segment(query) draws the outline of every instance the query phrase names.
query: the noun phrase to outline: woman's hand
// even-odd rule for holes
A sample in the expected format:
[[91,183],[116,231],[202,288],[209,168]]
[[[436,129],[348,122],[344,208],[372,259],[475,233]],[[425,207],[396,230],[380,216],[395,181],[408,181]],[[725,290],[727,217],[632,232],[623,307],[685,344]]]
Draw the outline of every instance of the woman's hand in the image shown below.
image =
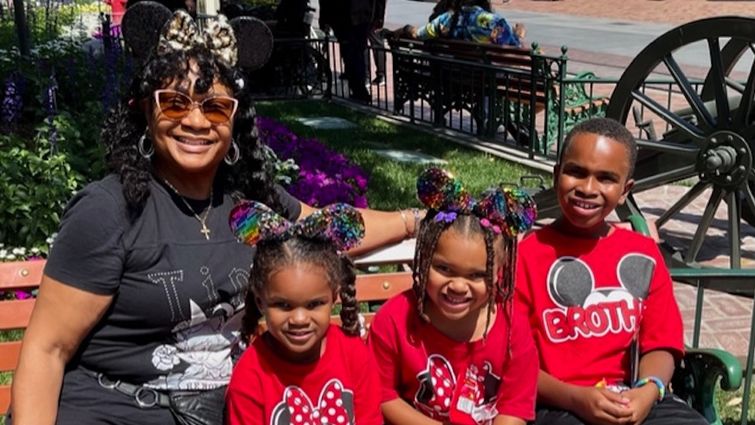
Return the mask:
[[632,411],[628,408],[630,401],[625,395],[616,393],[604,388],[588,387],[582,387],[574,392],[574,402],[573,413],[589,424],[598,425],[610,424],[610,425],[631,423]]

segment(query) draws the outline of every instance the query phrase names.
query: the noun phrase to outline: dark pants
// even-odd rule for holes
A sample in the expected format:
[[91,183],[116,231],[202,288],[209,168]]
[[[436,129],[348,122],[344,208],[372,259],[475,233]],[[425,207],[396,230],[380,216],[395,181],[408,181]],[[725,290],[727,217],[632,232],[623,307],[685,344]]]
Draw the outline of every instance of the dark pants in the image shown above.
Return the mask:
[[369,94],[365,86],[367,76],[364,57],[367,47],[367,39],[369,31],[369,24],[356,25],[334,28],[335,35],[338,39],[349,85],[352,96],[363,99],[369,98]]
[[[88,375],[78,370],[72,370],[65,374],[62,387],[56,425],[172,425],[176,424],[174,417],[168,409],[159,407],[141,408],[137,405],[134,397],[126,395],[114,390],[103,388],[94,377]],[[5,425],[12,425],[9,414]]]
[[381,49],[385,48],[385,40],[381,33],[376,31],[371,30],[368,34],[368,39],[369,43],[372,48],[373,56],[376,68],[376,76],[380,75],[385,76],[386,72],[385,57],[385,52]]
[[[670,394],[653,407],[650,412],[643,425],[707,425],[707,421],[698,413],[687,405],[684,401]],[[542,407],[537,407],[536,420],[529,425],[585,425],[584,422],[570,412]]]

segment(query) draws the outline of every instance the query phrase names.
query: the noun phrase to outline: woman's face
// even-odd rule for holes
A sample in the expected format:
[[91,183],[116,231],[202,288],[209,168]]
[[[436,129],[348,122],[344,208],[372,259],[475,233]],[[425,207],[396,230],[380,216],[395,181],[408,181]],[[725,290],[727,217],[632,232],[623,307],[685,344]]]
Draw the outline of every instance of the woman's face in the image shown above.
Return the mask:
[[[155,169],[165,177],[170,176],[180,180],[190,175],[205,177],[212,181],[219,166],[230,147],[232,135],[233,115],[225,122],[218,122],[217,118],[211,121],[205,113],[227,104],[228,99],[218,97],[233,97],[230,89],[218,81],[214,82],[212,88],[205,93],[195,93],[195,86],[198,76],[198,68],[196,62],[190,61],[188,78],[178,81],[172,81],[170,85],[162,89],[168,91],[161,95],[162,110],[153,94],[147,116],[150,137],[155,147]],[[167,108],[178,103],[191,108],[185,116],[178,117],[168,112]],[[186,96],[175,95],[174,91]],[[209,98],[218,98],[208,102]],[[198,105],[204,101],[203,107]],[[173,99],[166,103],[166,99]],[[195,102],[192,106],[189,101]]]

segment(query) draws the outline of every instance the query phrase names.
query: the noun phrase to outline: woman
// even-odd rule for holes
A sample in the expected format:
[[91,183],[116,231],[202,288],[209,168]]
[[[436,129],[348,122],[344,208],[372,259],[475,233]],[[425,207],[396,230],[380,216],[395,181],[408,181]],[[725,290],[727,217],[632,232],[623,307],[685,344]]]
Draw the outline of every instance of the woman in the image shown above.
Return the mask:
[[526,31],[524,24],[516,23],[513,29],[501,14],[491,11],[489,1],[485,0],[451,0],[440,2],[433,11],[428,24],[418,28],[408,25],[394,32],[394,37],[408,37],[422,40],[442,38],[468,41],[506,46],[522,47]]
[[[177,12],[164,28],[157,43],[135,77],[130,90],[108,118],[103,130],[107,161],[113,174],[79,191],[66,209],[55,244],[50,254],[13,383],[13,424],[170,424],[177,423],[183,401],[191,404],[183,413],[209,413],[207,423],[221,424],[223,392],[230,376],[238,327],[236,312],[241,310],[252,255],[249,247],[236,241],[229,228],[228,215],[237,197],[262,201],[292,221],[313,211],[273,184],[254,127],[255,112],[236,64],[249,65],[263,56],[259,40],[239,40],[257,50],[237,49],[233,30],[223,19],[211,23],[202,35],[185,12]],[[387,213],[364,211],[368,226],[363,250],[403,238],[415,232],[415,223],[406,212]],[[129,9],[123,23],[141,24],[149,19],[128,19]],[[262,34],[255,28],[238,34]],[[135,33],[150,34],[148,27]]]

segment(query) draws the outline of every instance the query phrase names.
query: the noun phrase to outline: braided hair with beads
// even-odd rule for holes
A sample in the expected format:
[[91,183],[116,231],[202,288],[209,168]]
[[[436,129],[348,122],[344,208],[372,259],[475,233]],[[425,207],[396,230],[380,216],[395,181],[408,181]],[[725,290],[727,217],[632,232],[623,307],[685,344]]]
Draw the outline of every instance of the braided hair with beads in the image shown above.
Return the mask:
[[[485,282],[489,297],[488,302],[486,332],[489,327],[493,304],[500,303],[511,306],[510,300],[513,294],[516,259],[517,235],[528,230],[535,221],[536,209],[534,201],[524,191],[514,188],[495,188],[485,191],[478,200],[474,199],[463,186],[461,182],[445,169],[429,168],[420,175],[417,182],[417,193],[419,200],[429,209],[420,226],[415,252],[413,278],[413,288],[417,301],[417,312],[423,320],[429,322],[429,318],[425,311],[426,291],[428,277],[436,247],[441,236],[445,231],[451,229],[464,236],[482,235],[486,249],[486,265]],[[502,274],[498,274],[495,265],[497,251],[502,257],[501,268]]]
[[291,223],[261,203],[253,201],[242,201],[235,206],[230,215],[229,223],[234,234],[243,242],[257,247],[252,266],[246,298],[246,309],[242,322],[242,337],[248,342],[257,329],[259,321],[263,316],[255,301],[263,291],[269,276],[282,268],[303,263],[321,266],[325,272],[331,290],[340,296],[341,304],[340,316],[343,330],[348,335],[359,336],[361,329],[359,320],[355,286],[356,280],[353,264],[343,252],[359,244],[364,235],[364,224],[361,214],[354,208],[345,204],[333,204],[315,212],[299,222]]

